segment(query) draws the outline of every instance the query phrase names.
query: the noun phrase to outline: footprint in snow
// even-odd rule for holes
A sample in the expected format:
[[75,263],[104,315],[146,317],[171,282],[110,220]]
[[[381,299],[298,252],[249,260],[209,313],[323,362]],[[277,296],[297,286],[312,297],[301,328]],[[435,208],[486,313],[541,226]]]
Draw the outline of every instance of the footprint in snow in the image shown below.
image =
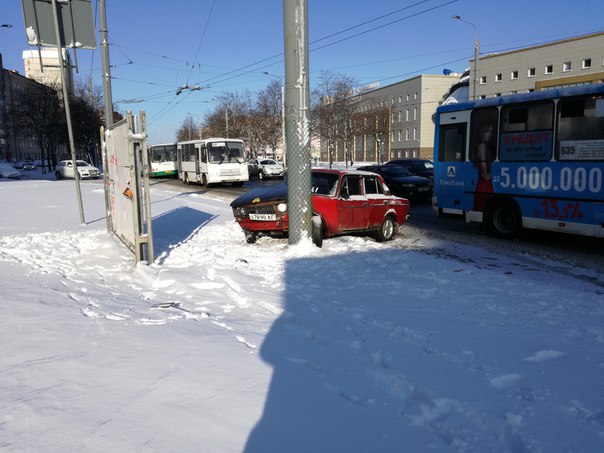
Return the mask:
[[566,353],[554,350],[541,350],[536,352],[532,356],[522,359],[525,361],[537,363],[558,359],[566,356]]

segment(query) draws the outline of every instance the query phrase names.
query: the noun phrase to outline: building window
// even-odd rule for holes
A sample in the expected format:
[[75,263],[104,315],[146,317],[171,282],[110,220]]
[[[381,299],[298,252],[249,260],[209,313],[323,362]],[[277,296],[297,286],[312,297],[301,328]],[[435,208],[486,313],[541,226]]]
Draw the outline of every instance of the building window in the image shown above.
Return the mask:
[[418,96],[418,94],[416,91],[414,94],[414,100],[417,100]]
[[413,140],[417,140],[417,128],[413,128]]
[[533,68],[529,68],[528,71],[527,76],[530,77],[535,77],[536,73],[536,71],[534,67]]
[[405,141],[409,141],[409,129],[407,129],[409,128],[405,129]]
[[417,120],[417,107],[414,107],[413,114],[413,119],[416,120]]
[[510,76],[511,80],[515,80],[518,79],[518,72],[519,71],[516,70],[512,71]]
[[553,65],[547,65],[546,64],[544,73],[547,74],[552,74],[553,72]]
[[486,84],[487,82],[487,77],[485,76],[481,76],[480,79],[479,83],[482,85]]
[[566,72],[571,71],[572,67],[572,66],[571,62],[564,62],[563,65],[563,69],[562,67],[563,72]]
[[405,121],[409,121],[409,109],[406,109],[405,120]]
[[501,82],[502,80],[502,74],[500,73],[495,75],[495,82]]
[[402,96],[399,96],[398,102],[401,103],[402,101]]
[[587,69],[591,68],[591,58],[587,58],[589,59],[584,59],[582,62],[582,69]]

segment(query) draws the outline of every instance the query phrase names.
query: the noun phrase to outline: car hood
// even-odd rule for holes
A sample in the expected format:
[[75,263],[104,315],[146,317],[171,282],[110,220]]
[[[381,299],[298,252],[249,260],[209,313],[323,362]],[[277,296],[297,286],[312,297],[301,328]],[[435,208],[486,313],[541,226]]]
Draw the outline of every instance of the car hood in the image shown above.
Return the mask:
[[241,195],[231,202],[230,207],[237,207],[252,204],[253,200],[259,200],[256,202],[264,202],[274,200],[286,200],[288,188],[286,181],[281,184],[265,187],[257,187]]

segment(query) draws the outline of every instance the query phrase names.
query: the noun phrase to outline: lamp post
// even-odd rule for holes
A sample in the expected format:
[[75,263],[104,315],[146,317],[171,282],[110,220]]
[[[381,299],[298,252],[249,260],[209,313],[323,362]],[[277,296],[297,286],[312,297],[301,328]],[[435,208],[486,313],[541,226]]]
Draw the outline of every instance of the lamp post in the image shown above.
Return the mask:
[[462,19],[459,15],[455,15],[451,18],[461,21],[470,25],[474,28],[474,42],[475,58],[474,73],[472,94],[472,98],[476,100],[477,94],[476,96],[477,87],[479,83],[479,70],[480,48],[480,44],[478,39],[478,35],[477,26],[473,23]]
[[270,76],[275,77],[279,79],[281,83],[281,122],[282,144],[282,154],[284,167],[286,167],[286,148],[285,125],[285,88],[282,77],[264,71],[263,73]]
[[[198,129],[199,136],[200,141],[202,138],[202,130],[201,119],[199,122],[199,131]],[[187,115],[189,115],[196,116],[201,118],[200,115],[194,113],[188,112],[187,111]]]

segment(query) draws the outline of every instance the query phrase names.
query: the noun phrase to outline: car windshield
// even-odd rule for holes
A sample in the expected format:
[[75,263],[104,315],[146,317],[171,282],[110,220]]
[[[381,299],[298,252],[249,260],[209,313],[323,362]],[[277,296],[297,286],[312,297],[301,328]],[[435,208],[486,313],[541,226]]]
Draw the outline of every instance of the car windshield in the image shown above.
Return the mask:
[[311,189],[313,194],[325,195],[334,196],[336,192],[339,178],[338,174],[313,172],[312,174]]
[[277,165],[277,163],[273,160],[269,159],[259,162],[263,165]]
[[208,150],[209,162],[218,164],[227,163],[245,163],[245,156],[243,146],[241,143],[233,142],[216,142],[208,144]]
[[77,161],[77,166],[80,167],[86,166],[90,166],[91,165],[84,161]]
[[382,172],[383,176],[387,178],[391,178],[406,177],[411,176],[411,173],[405,167],[394,165],[382,166]]

